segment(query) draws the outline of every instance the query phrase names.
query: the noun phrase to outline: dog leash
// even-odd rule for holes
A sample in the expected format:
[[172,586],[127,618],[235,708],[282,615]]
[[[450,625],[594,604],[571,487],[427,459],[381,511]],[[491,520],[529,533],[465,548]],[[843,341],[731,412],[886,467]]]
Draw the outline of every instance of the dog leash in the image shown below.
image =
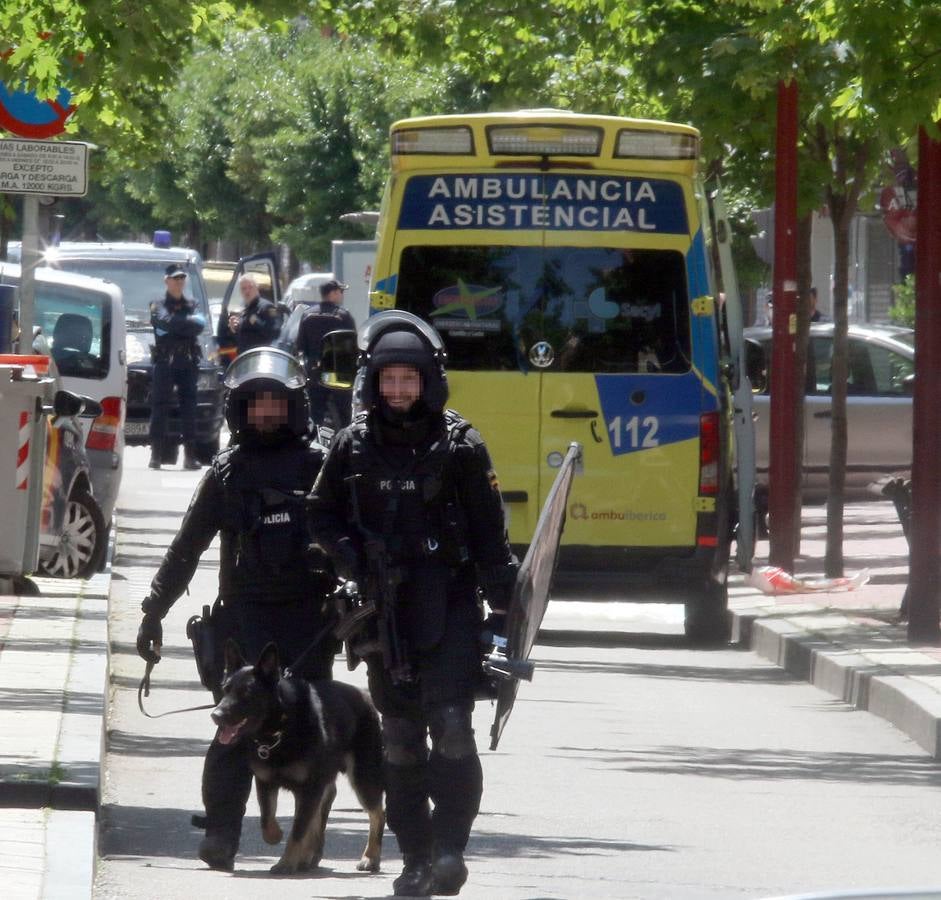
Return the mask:
[[[143,698],[150,695],[150,677],[156,662],[152,660],[147,662],[144,675],[139,684],[137,694],[138,706],[142,714],[149,718],[154,719],[186,712],[214,709],[217,704],[207,704],[172,710],[157,714],[148,713],[144,707]],[[295,659],[292,665],[284,670],[284,676],[289,678],[293,676],[294,670],[299,669],[302,662],[321,642],[325,637],[333,631],[337,623],[334,617],[327,625],[322,628],[301,655]]]
[[137,698],[138,706],[142,714],[149,718],[155,719],[170,715],[191,711],[196,711],[214,709],[216,704],[211,704],[196,706],[164,712],[157,714],[148,713],[144,707],[143,702],[143,697],[149,697],[150,691],[150,677],[155,664],[153,660],[147,662],[144,675],[140,682],[137,693]]
[[294,672],[300,669],[302,661],[317,647],[326,636],[334,631],[338,623],[338,616],[334,616],[330,620],[320,631],[304,651],[293,661],[292,665],[284,669],[284,677],[290,678],[293,677]]

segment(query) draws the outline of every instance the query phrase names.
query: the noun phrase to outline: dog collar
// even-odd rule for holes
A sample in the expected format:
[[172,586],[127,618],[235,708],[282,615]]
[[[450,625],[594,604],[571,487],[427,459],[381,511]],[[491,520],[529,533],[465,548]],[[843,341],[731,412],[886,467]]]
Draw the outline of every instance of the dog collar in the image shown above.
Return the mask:
[[278,731],[271,736],[272,740],[264,743],[258,743],[256,750],[257,756],[262,760],[267,760],[270,756],[272,751],[278,747],[281,742],[283,735],[283,731]]

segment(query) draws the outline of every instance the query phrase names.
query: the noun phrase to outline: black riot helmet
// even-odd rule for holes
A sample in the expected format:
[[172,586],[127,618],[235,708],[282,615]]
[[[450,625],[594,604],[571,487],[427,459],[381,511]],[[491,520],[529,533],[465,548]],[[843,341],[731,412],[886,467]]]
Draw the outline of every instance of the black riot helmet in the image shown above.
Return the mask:
[[360,406],[363,410],[372,411],[379,402],[378,373],[383,367],[396,364],[414,366],[422,375],[422,408],[429,413],[440,413],[444,410],[449,393],[445,368],[447,354],[441,339],[436,330],[417,316],[401,310],[388,310],[370,317],[359,331],[357,341],[359,352],[358,364],[363,372]]
[[[250,443],[268,444],[277,443],[292,437],[304,437],[309,431],[309,403],[306,390],[306,376],[303,366],[288,352],[272,347],[256,347],[236,356],[226,372],[223,383],[228,390],[225,408],[225,419],[235,442],[242,444]],[[252,397],[265,391],[284,396],[288,399],[288,416],[286,424],[273,433],[262,434],[249,425],[247,418],[248,404]]]

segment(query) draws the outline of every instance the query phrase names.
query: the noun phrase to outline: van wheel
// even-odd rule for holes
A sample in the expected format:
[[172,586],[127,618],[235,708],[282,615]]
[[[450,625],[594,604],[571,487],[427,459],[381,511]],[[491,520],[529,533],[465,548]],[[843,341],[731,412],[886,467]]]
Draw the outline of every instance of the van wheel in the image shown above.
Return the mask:
[[715,646],[727,644],[731,637],[731,617],[728,610],[728,591],[726,582],[721,584],[711,581],[691,594],[685,602],[685,634],[691,643],[700,646]]
[[95,571],[106,549],[107,533],[101,511],[92,496],[83,490],[79,490],[69,499],[63,530],[52,553],[40,561],[39,568],[46,576],[65,578],[83,578]]

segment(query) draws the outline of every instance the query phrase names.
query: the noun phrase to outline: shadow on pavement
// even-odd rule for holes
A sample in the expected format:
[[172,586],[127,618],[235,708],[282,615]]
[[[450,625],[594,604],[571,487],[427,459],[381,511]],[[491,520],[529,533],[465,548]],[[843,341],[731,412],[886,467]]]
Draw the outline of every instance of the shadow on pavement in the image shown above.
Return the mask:
[[[191,826],[190,818],[194,811],[171,808],[154,809],[107,804],[100,809],[100,855],[107,858],[170,857],[194,860],[203,832]],[[560,835],[556,836],[500,833],[474,830],[466,855],[468,859],[487,857],[540,859],[569,854],[576,856],[609,855],[626,852],[674,851],[671,846]],[[367,817],[358,810],[342,809],[333,812],[328,823],[324,856],[328,864],[321,873],[342,878],[346,873],[329,870],[335,862],[345,860],[358,861],[365,845],[368,826]],[[274,864],[283,850],[284,843],[273,848],[262,841],[258,816],[246,816],[236,866],[237,875],[240,863]],[[387,832],[383,842],[384,872],[396,871],[398,864],[389,862],[399,857],[394,837]],[[289,799],[278,819],[285,832],[289,830],[291,805]],[[243,872],[243,877],[259,877],[260,873]],[[316,873],[304,877],[316,879]]]
[[177,738],[147,734],[129,733],[119,730],[109,730],[107,739],[109,753],[125,756],[148,757],[190,757],[201,758],[205,756],[211,737],[211,733],[205,738]]
[[537,671],[550,671],[589,675],[598,674],[625,675],[687,681],[704,681],[771,684],[792,684],[801,680],[790,676],[785,672],[769,665],[761,667],[720,667],[673,665],[658,663],[651,664],[589,661],[555,660],[541,660],[535,657]]
[[[559,758],[570,758],[574,755],[588,763],[603,764],[622,771],[719,778],[734,780],[798,780],[937,787],[941,782],[941,769],[933,758],[917,755],[895,756],[874,754],[791,751],[767,748],[715,749],[687,746],[665,746],[633,751],[616,748],[562,746],[557,748]],[[834,708],[847,709],[843,704],[834,703]]]

